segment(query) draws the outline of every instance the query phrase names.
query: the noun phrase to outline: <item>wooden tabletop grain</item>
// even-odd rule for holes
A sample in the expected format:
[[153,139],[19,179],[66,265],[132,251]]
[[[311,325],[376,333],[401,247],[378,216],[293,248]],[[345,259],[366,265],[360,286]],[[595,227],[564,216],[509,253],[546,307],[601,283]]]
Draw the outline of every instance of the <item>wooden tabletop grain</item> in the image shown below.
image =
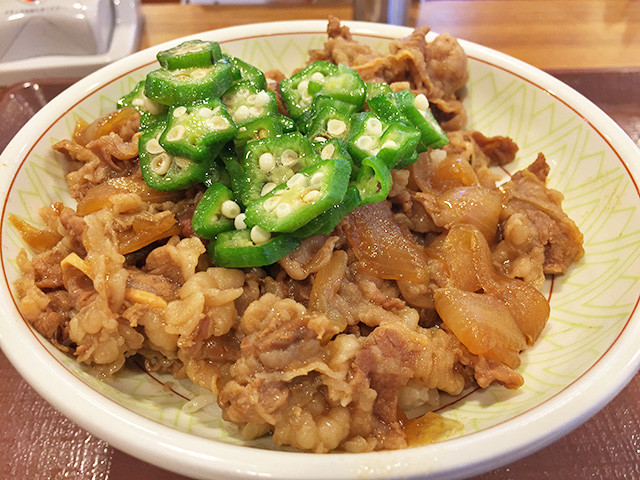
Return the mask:
[[[636,0],[429,0],[413,3],[410,16],[410,26],[425,24],[440,33],[447,32],[457,37],[478,43],[508,54],[542,69],[577,68],[640,67],[640,2]],[[145,23],[140,47],[147,47],[186,35],[234,25],[281,20],[314,19],[325,19],[331,14],[343,19],[352,19],[353,11],[350,1],[301,0],[268,3],[268,5],[209,5],[143,4]]]
[[[601,78],[603,69],[640,71],[640,0],[432,0],[413,4],[410,17],[410,26],[426,23],[433,29],[488,46],[541,68],[558,72],[569,71],[588,88]],[[84,480],[181,480],[185,478],[141,461],[115,448],[76,425],[52,408],[23,381],[1,352],[0,355],[0,479],[38,480],[61,479]],[[637,400],[640,396],[640,377],[636,376],[628,387],[590,421],[552,445],[516,462],[484,474],[475,480],[504,480],[573,479],[607,480],[640,478],[640,410]],[[143,48],[190,34],[234,25],[278,20],[323,19],[332,14],[344,19],[353,18],[350,1],[312,0],[291,0],[260,5],[181,5],[177,3],[144,3],[140,9],[144,18],[141,42]],[[630,120],[640,126],[640,107],[636,117],[626,104],[625,108]],[[609,106],[613,115],[617,104],[611,99]],[[630,94],[640,99],[640,91]],[[590,72],[596,72],[600,77],[591,77]],[[609,99],[605,96],[601,100],[605,105]],[[624,85],[638,85],[637,80]]]

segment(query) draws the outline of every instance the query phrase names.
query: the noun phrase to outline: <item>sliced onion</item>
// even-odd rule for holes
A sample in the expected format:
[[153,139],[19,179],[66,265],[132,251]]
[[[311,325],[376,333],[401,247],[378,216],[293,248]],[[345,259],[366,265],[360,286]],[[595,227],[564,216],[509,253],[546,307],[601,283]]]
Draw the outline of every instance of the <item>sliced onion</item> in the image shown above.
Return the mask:
[[429,274],[427,268],[427,258],[423,247],[417,244],[408,230],[403,229],[396,223],[390,208],[386,202],[379,202],[365,205],[355,210],[348,215],[345,229],[347,238],[353,249],[356,256],[366,271],[375,276],[383,279],[404,280],[425,283],[429,280]]
[[82,215],[87,215],[107,206],[111,203],[109,196],[120,193],[135,193],[139,195],[143,201],[150,203],[160,203],[166,201],[173,201],[179,199],[180,193],[176,192],[164,192],[150,188],[142,179],[131,177],[114,177],[89,189],[83,198],[78,203],[76,212]]
[[125,107],[108,114],[87,125],[85,121],[79,121],[73,135],[73,140],[80,145],[85,146],[91,141],[113,132],[118,132],[124,126],[140,115],[136,109],[129,107]]
[[443,322],[468,350],[472,353],[499,361],[512,368],[516,368],[520,364],[519,354],[526,346],[525,337],[519,328],[507,307],[499,300],[491,295],[469,292],[455,288],[437,289],[434,295],[436,309]]

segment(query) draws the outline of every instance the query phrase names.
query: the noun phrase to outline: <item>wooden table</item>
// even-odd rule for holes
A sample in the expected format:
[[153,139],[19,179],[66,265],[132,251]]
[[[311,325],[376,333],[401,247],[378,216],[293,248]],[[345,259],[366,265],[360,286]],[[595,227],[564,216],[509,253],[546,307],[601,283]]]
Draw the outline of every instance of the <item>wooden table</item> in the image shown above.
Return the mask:
[[[636,0],[472,0],[468,1],[431,1],[412,5],[411,24],[426,23],[439,32],[449,32],[458,37],[477,42],[509,54],[541,68],[567,74],[564,78],[577,81],[594,72],[603,78],[602,69],[608,69],[617,74],[640,69],[640,2]],[[77,426],[53,409],[22,380],[0,352],[0,479],[46,480],[50,479],[97,480],[180,480],[184,478],[140,461],[116,449]],[[602,411],[577,430],[546,448],[524,459],[480,476],[475,480],[536,479],[583,479],[600,480],[640,478],[640,410],[632,408],[640,395],[640,376],[636,376],[628,387]],[[307,19],[326,19],[330,13],[348,20],[352,15],[351,3],[323,0],[308,0],[260,5],[205,6],[170,4],[143,4],[142,11],[145,20],[140,47],[145,47],[200,31],[259,21]],[[640,125],[640,115],[633,118]],[[608,97],[603,95],[602,102],[606,104]]]

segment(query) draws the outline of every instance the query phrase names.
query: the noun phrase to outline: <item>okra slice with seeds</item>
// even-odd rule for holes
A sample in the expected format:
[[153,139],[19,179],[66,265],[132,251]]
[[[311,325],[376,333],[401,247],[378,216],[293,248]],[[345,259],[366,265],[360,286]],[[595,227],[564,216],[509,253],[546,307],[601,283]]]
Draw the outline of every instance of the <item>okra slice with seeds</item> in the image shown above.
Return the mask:
[[330,234],[346,215],[352,211],[361,204],[361,197],[357,185],[349,185],[342,201],[330,208],[295,231],[290,234],[299,238],[305,238],[317,235],[326,235]]
[[355,183],[360,195],[360,205],[381,201],[387,198],[392,186],[392,178],[390,170],[382,160],[376,157],[370,157],[363,160]]
[[165,127],[164,122],[160,121],[153,125],[140,136],[138,145],[139,157],[142,176],[149,187],[162,191],[169,191],[185,189],[195,184],[203,182],[207,172],[215,160],[211,156],[199,163],[183,157],[177,157],[170,154],[159,144],[159,139]]
[[239,205],[234,201],[233,192],[225,186],[219,183],[216,183],[207,188],[195,209],[192,219],[192,227],[195,234],[201,237],[209,239],[213,239],[221,232],[234,229],[234,220],[241,212]]
[[233,121],[239,126],[244,125],[256,119],[274,115],[277,111],[277,102],[274,92],[259,88],[251,82],[242,82],[235,85],[225,92],[221,99]]
[[331,105],[327,105],[315,114],[308,129],[306,136],[314,142],[322,142],[334,138],[339,138],[344,139],[347,135],[349,131],[350,121],[350,117],[346,114],[339,112],[336,108]]
[[371,112],[364,112],[353,117],[348,138],[348,145],[349,153],[357,160],[362,161],[366,158],[374,156],[381,156],[388,168],[392,168],[400,161],[411,155],[420,139],[420,133],[414,128],[397,122],[383,120]]
[[397,168],[398,163],[403,162],[416,153],[416,149],[421,137],[419,132],[416,128],[397,122],[390,122],[387,128],[380,139],[381,145],[380,151],[378,152],[377,156],[384,161],[388,168]]
[[278,122],[274,116],[269,116],[256,119],[240,127],[233,140],[235,151],[238,157],[243,157],[247,143],[264,138],[277,136],[284,133],[280,122]]
[[404,90],[393,93],[390,97],[402,114],[420,131],[421,137],[418,147],[420,152],[425,151],[430,148],[440,148],[448,143],[448,137],[442,128],[438,123],[429,109],[429,103],[424,94],[414,95],[410,90]]
[[247,229],[226,231],[219,234],[215,240],[209,243],[208,252],[214,265],[229,268],[243,268],[267,266],[273,264],[297,248],[300,244],[300,239],[284,234],[273,235],[256,226]]
[[138,82],[132,91],[118,100],[117,105],[118,108],[122,108],[126,106],[134,108],[139,111],[141,115],[140,122],[140,128],[143,129],[155,122],[163,118],[167,111],[167,106],[153,101],[144,94],[145,81],[143,80]]
[[243,179],[241,197],[244,204],[248,205],[267,193],[276,186],[286,181],[296,173],[319,160],[313,149],[311,142],[300,133],[296,132],[274,137],[268,137],[248,143],[246,147],[246,152],[242,161]]
[[227,63],[220,61],[208,67],[195,67],[172,70],[161,68],[150,72],[145,79],[145,94],[152,100],[165,105],[182,105],[209,98],[218,98],[232,86],[231,66]]
[[219,99],[214,98],[185,105],[177,105],[170,108],[167,117],[167,125],[159,140],[161,145],[171,154],[185,157],[197,162],[202,161],[207,157],[216,156],[223,145],[234,137],[238,129],[234,123]]
[[209,66],[222,58],[221,46],[216,42],[197,40],[190,40],[182,43],[170,49],[158,52],[156,58],[161,66],[170,70],[197,67],[204,67]]
[[343,200],[348,185],[351,169],[350,164],[344,160],[330,159],[315,164],[295,174],[284,183],[276,187],[270,192],[247,206],[246,213],[247,220],[268,232],[293,232]]
[[334,158],[344,160],[350,163],[352,168],[351,179],[355,181],[358,169],[354,164],[353,160],[347,149],[347,143],[343,140],[339,138],[334,138],[324,142],[317,142],[313,143],[313,148],[323,161]]
[[281,81],[279,85],[282,98],[292,118],[298,119],[306,112],[312,109],[314,97],[318,95],[323,95],[353,105],[359,110],[364,103],[366,90],[364,82],[356,72],[343,65],[335,65],[325,61],[317,61],[290,77]]

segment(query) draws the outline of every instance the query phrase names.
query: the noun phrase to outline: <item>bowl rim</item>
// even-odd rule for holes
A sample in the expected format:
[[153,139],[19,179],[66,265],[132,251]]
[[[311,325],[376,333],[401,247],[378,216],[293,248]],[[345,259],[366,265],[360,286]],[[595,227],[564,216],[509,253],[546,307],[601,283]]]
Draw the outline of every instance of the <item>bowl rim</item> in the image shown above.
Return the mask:
[[[640,333],[640,322],[637,315],[638,299],[620,332],[600,358],[572,383],[540,404],[508,420],[478,432],[435,444],[401,450],[351,454],[337,453],[328,456],[308,453],[253,449],[247,455],[247,447],[219,442],[178,431],[143,417],[89,387],[57,361],[51,362],[52,355],[33,329],[22,319],[9,288],[3,248],[0,253],[4,279],[0,288],[0,301],[6,306],[4,315],[9,321],[0,323],[0,346],[13,365],[34,389],[64,415],[119,449],[171,471],[200,478],[208,478],[212,475],[228,479],[261,476],[281,478],[337,479],[359,477],[374,478],[427,476],[442,479],[475,474],[512,462],[550,443],[579,425],[601,408],[627,384],[640,366],[640,354],[633,342]],[[1,232],[5,221],[8,195],[19,171],[31,150],[53,125],[81,101],[106,85],[155,60],[155,52],[189,39],[215,34],[220,43],[270,36],[325,33],[327,23],[324,19],[260,23],[231,27],[190,35],[146,49],[117,61],[80,80],[41,109],[13,139],[0,157],[0,163],[6,174],[3,178]],[[618,157],[639,195],[640,151],[619,126],[595,105],[573,89],[538,69],[502,53],[458,38],[470,58],[503,70],[548,93],[568,107],[596,131]],[[406,36],[412,28],[362,22],[344,21],[356,36],[391,38]],[[30,132],[44,130],[35,140]],[[24,359],[25,349],[34,355]]]

